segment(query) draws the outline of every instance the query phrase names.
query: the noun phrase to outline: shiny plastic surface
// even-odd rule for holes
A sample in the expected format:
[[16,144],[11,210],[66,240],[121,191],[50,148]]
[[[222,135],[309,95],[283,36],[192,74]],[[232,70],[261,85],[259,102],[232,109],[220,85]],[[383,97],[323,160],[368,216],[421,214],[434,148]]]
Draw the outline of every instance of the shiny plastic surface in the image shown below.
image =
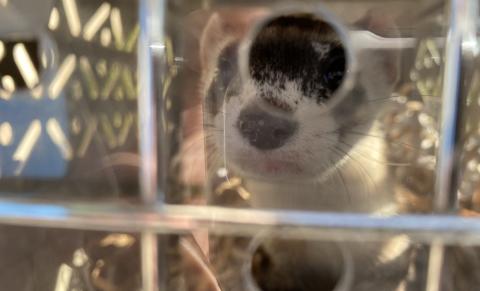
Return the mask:
[[[166,134],[179,145],[170,149],[168,203],[200,203],[232,207],[373,213],[430,212],[433,195],[443,74],[442,60],[445,50],[448,16],[440,6],[426,1],[421,3],[395,2],[356,3],[347,11],[343,2],[306,2],[297,6],[274,2],[249,4],[212,5],[205,9],[173,8],[167,12],[168,35],[167,58],[170,50],[174,64],[167,63],[167,87],[163,109],[181,110],[181,119],[168,121]],[[235,194],[245,201],[235,205]]]

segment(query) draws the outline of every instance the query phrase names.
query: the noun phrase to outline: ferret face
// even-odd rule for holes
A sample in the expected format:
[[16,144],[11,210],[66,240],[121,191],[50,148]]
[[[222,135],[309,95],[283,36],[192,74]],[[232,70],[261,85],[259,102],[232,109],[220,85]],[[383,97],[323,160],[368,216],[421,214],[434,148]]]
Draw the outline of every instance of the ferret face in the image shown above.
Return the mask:
[[[245,30],[237,28],[230,35],[221,29],[222,21],[220,17],[215,20],[214,37],[207,35],[203,37],[203,49],[205,74],[205,120],[207,135],[207,147],[215,147],[220,156],[220,165],[245,177],[271,180],[296,179],[321,179],[329,175],[346,157],[360,136],[357,131],[365,132],[374,118],[374,110],[370,107],[369,100],[388,97],[384,89],[382,76],[374,76],[368,72],[357,76],[357,83],[347,96],[339,96],[337,92],[345,77],[348,67],[346,54],[337,34],[331,26],[309,15],[293,15],[276,18],[264,25],[251,43],[248,56],[248,77],[240,73],[239,63],[241,50],[241,42],[245,36]],[[329,106],[335,97],[348,100],[337,106]],[[371,67],[376,65],[366,64]]]

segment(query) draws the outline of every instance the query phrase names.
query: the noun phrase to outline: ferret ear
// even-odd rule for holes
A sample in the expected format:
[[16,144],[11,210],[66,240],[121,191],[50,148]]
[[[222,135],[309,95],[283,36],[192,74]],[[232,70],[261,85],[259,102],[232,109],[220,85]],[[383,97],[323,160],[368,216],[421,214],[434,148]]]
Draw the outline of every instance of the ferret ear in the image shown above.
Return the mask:
[[209,66],[215,52],[215,48],[222,39],[226,37],[223,31],[223,24],[219,13],[211,10],[199,10],[189,14],[185,22],[186,30],[186,50],[188,54],[189,62],[196,72],[200,74]]
[[212,14],[212,11],[206,10],[200,9],[202,10],[198,10],[194,11],[187,15],[184,24],[186,28],[186,33],[193,39],[199,40],[204,30],[204,29]]
[[212,54],[212,50],[215,51],[229,42],[242,41],[253,26],[260,18],[265,17],[269,12],[263,8],[256,7],[248,8],[237,8],[223,8],[211,13],[205,26],[204,24],[201,34],[200,45],[200,58],[203,65],[209,65],[212,57],[215,57],[215,53]]
[[185,34],[184,43],[185,51],[187,55],[188,64],[192,70],[196,72],[200,72],[203,64],[203,59],[202,52],[203,48],[202,40],[206,29],[210,24],[213,12],[205,10],[197,10],[187,15],[183,22],[183,33]]
[[201,34],[200,42],[200,60],[202,67],[208,66],[211,62],[212,52],[211,50],[215,48],[222,40],[226,38],[225,32],[224,32],[222,20],[219,13],[215,12],[210,16],[208,21]]
[[206,10],[197,10],[185,16],[185,17],[181,23],[182,27],[183,42],[181,50],[183,54],[185,61],[180,71],[181,77],[177,77],[175,80],[181,79],[183,84],[192,84],[188,86],[180,85],[177,89],[181,94],[183,102],[183,107],[186,108],[200,104],[202,101],[201,93],[199,89],[201,86],[201,79],[203,71],[203,63],[201,53],[201,39],[205,29],[213,13],[213,12]]
[[385,37],[389,36],[391,37],[395,37],[399,35],[399,31],[396,23],[395,16],[380,9],[372,10],[367,11],[363,17],[356,21],[356,26],[366,29],[380,36]]
[[[364,17],[359,20],[355,23],[355,26],[361,29],[367,30],[383,38],[389,39],[394,38],[400,38],[400,32],[396,23],[395,16],[382,10],[379,9],[375,10],[369,10]],[[380,48],[374,53],[380,62],[385,72],[385,75],[389,84],[393,85],[397,82],[400,75],[400,48]]]

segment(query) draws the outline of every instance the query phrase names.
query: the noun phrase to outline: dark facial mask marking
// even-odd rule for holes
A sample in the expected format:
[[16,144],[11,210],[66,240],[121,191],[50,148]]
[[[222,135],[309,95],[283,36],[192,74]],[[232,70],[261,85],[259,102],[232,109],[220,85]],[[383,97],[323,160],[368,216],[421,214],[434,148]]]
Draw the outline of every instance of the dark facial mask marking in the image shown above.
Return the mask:
[[[275,19],[264,27],[259,33],[251,46],[249,58],[249,68],[252,79],[260,85],[267,84],[283,89],[286,81],[296,82],[305,96],[313,98],[319,103],[327,101],[338,88],[343,80],[346,67],[346,58],[344,50],[336,38],[334,30],[326,23],[314,18],[303,16],[286,16]],[[318,47],[327,49],[319,51]]]
[[238,48],[236,44],[233,44],[223,49],[218,58],[216,67],[217,71],[214,79],[208,90],[206,100],[208,111],[213,115],[217,114],[224,101],[228,100],[228,98],[238,93],[240,88],[238,69],[238,57],[237,52]]

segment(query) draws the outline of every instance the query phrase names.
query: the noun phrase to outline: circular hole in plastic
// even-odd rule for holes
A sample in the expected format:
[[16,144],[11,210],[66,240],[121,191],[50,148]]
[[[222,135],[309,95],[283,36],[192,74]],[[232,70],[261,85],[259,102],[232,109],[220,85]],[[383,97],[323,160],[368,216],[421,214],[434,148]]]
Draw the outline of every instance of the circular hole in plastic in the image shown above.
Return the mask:
[[246,290],[251,291],[307,291],[311,290],[332,291],[349,291],[353,275],[353,265],[347,251],[340,245],[330,242],[293,239],[269,239],[257,240],[251,244],[251,257],[245,266]]
[[[244,80],[252,80],[263,92],[259,96],[268,104],[282,111],[290,112],[295,108],[289,108],[285,111],[285,106],[294,107],[299,98],[306,97],[324,105],[334,105],[352,88],[353,80],[352,76],[356,68],[347,31],[331,14],[322,9],[310,8],[292,9],[286,8],[275,10],[267,17],[259,22],[242,44],[239,63],[241,73]],[[281,100],[278,95],[286,93],[292,96],[292,100]]]

